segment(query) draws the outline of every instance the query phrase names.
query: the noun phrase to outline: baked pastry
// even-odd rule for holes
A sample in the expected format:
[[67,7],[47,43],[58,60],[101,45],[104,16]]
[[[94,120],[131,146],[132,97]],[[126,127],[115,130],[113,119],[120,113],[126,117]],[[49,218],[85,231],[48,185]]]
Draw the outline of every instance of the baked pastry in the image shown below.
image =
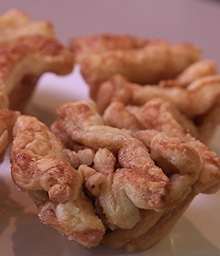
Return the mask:
[[18,111],[22,111],[33,92],[39,78],[46,72],[53,72],[60,75],[64,75],[69,73],[72,71],[74,63],[71,52],[59,43],[59,41],[55,38],[55,34],[52,25],[47,22],[32,22],[26,13],[15,10],[12,10],[0,17],[0,90],[1,100],[0,113],[1,129],[0,134],[1,138],[0,153],[2,155],[9,141],[10,135],[9,134],[15,120],[19,113]]
[[[172,46],[168,42],[161,40],[150,41],[133,37],[114,35],[100,35],[92,37],[73,39],[70,44],[71,52],[61,45],[55,38],[50,25],[42,25],[47,33],[30,35],[25,33],[30,29],[20,29],[23,25],[37,29],[35,25],[23,14],[15,12],[3,18],[3,24],[10,24],[10,29],[17,27],[17,40],[10,38],[1,43],[0,48],[5,57],[0,60],[0,70],[3,70],[0,76],[0,95],[3,99],[2,108],[6,109],[7,117],[11,112],[11,118],[3,121],[8,127],[2,126],[9,136],[12,129],[13,139],[10,153],[11,173],[13,181],[20,190],[28,193],[39,210],[39,217],[42,222],[51,226],[70,240],[74,240],[86,247],[90,248],[102,244],[112,248],[124,248],[129,251],[149,248],[169,232],[198,193],[214,193],[220,189],[220,160],[218,155],[202,142],[209,141],[208,130],[216,128],[218,121],[214,117],[220,111],[219,94],[219,79],[215,62],[201,59],[201,51],[196,46],[184,43]],[[49,128],[35,117],[24,115],[6,108],[22,109],[22,105],[14,97],[18,95],[17,90],[24,90],[24,85],[28,86],[28,93],[22,101],[29,99],[39,77],[45,72],[54,72],[58,74],[66,74],[72,71],[74,63],[78,63],[85,81],[89,84],[92,99],[64,104],[57,109],[58,118]],[[22,15],[19,23],[13,17],[17,15]]]
[[[215,193],[220,187],[220,159],[214,152],[190,134],[186,128],[193,129],[193,124],[184,118],[173,105],[171,110],[169,103],[160,99],[154,99],[150,106],[143,111],[137,105],[130,110],[124,105],[117,121],[110,105],[102,117],[98,112],[95,102],[91,100],[66,103],[57,109],[58,119],[52,125],[50,129],[33,117],[22,115],[18,117],[13,130],[13,142],[10,156],[12,177],[18,188],[29,193],[39,209],[41,222],[51,225],[61,233],[87,247],[94,247],[101,243],[112,248],[124,248],[129,251],[148,248],[168,233],[196,195],[200,193]],[[152,105],[161,103],[161,114],[157,123],[153,127],[150,120],[145,119],[153,109]]]
[[219,108],[220,100],[219,96],[220,90],[220,76],[216,75],[204,76],[195,80],[186,87],[181,87],[174,81],[163,81],[157,85],[154,86],[150,85],[140,86],[139,84],[131,83],[122,76],[118,74],[102,84],[100,86],[96,99],[99,112],[103,113],[108,105],[112,102],[121,102],[126,105],[140,106],[155,98],[159,98],[168,101],[177,107],[177,108],[186,118],[192,122],[198,131],[198,138],[204,142],[209,143],[219,123]]
[[88,247],[96,246],[102,238],[105,230],[101,220],[95,214],[92,204],[85,195],[83,188],[83,176],[74,168],[79,168],[80,160],[79,154],[72,152],[65,148],[62,142],[49,130],[47,126],[41,123],[34,117],[22,115],[18,117],[14,127],[14,135],[13,146],[10,157],[12,165],[12,178],[21,190],[27,191],[39,209],[40,213],[39,216],[42,222],[50,225],[66,236],[71,240],[73,239]]
[[136,38],[131,36],[123,35],[102,34],[89,37],[79,38],[74,38],[70,40],[70,47],[80,67],[80,71],[83,77],[89,86],[90,90],[90,95],[92,99],[96,100],[96,95],[100,84],[114,75],[119,73],[128,79],[129,81],[141,84],[148,84],[157,83],[163,79],[171,79],[178,75],[187,67],[201,58],[201,50],[194,45],[187,43],[183,43],[172,45],[164,40],[149,40]]
[[1,53],[0,65],[1,73],[0,78],[3,84],[5,84],[7,93],[9,96],[9,105],[11,109],[21,110],[33,92],[38,80],[40,76],[46,72],[53,72],[62,75],[70,73],[73,68],[73,59],[69,51],[63,46],[59,42],[56,38],[52,24],[48,22],[32,22],[28,15],[26,13],[16,10],[12,10],[0,17],[0,33],[1,37],[0,42],[0,55]]
[[0,16],[0,44],[7,43],[12,41],[16,41],[24,37],[29,36],[33,36],[37,35],[49,38],[55,38],[56,36],[55,31],[51,22],[47,21],[32,21],[30,17],[26,12],[15,9],[10,9],[5,13]]
[[107,51],[111,51],[120,49],[125,50],[137,49],[144,46],[145,45],[150,41],[148,40],[142,39],[131,35],[109,34],[97,34],[99,35],[88,36],[73,38],[70,39],[69,46],[74,55],[75,62],[80,64],[81,60],[91,54],[103,53]]
[[148,40],[130,36],[109,34],[102,34],[88,37],[74,38],[70,39],[70,48],[74,55],[76,62],[80,67],[80,72],[89,86],[91,98],[97,102],[98,110],[102,115],[111,102],[115,102],[119,101],[126,105],[143,105],[148,101],[156,97],[164,99],[177,106],[180,111],[193,123],[197,132],[197,138],[207,144],[211,141],[213,135],[219,123],[219,98],[220,78],[215,61],[206,59],[202,59],[202,54],[200,49],[194,45],[183,43],[172,45],[163,40]]

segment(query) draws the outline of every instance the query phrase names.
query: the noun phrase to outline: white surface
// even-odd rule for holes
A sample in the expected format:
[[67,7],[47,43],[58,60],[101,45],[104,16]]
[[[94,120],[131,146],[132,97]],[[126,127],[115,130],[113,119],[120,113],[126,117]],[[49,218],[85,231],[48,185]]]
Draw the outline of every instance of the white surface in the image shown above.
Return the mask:
[[[111,250],[100,246],[94,249],[89,250],[80,246],[74,242],[70,242],[51,228],[40,223],[37,216],[37,211],[33,203],[25,193],[17,191],[10,177],[10,168],[7,156],[0,168],[0,256],[71,256],[75,255],[86,256],[120,255],[149,256],[161,255],[166,256],[197,256],[204,255],[215,256],[220,255],[220,220],[219,216],[220,212],[220,192],[213,195],[200,195],[196,198],[170,234],[149,250],[130,254],[122,250]],[[75,72],[68,76],[62,78],[49,74],[44,75],[41,79],[31,103],[29,110],[40,119],[49,124],[54,118],[54,112],[58,105],[68,101],[80,99],[88,97],[88,88],[83,82],[76,68]],[[220,154],[220,149],[218,143],[220,135],[220,130],[216,136],[213,145]]]

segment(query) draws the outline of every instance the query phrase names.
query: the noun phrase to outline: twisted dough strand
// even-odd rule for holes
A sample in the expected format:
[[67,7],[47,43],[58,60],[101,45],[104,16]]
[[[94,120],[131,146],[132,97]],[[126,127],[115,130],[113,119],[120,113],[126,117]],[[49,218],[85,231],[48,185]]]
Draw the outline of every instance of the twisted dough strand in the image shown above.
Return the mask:
[[218,100],[220,92],[220,76],[217,75],[204,77],[198,79],[191,83],[187,88],[177,87],[165,87],[148,85],[142,86],[128,81],[120,75],[115,75],[109,80],[105,82],[101,85],[97,95],[97,103],[99,112],[102,113],[111,102],[115,101],[119,101],[127,105],[129,104],[134,105],[143,105],[148,101],[156,97],[167,100],[171,102],[178,107],[179,110],[187,116],[192,117],[206,113],[215,103]]

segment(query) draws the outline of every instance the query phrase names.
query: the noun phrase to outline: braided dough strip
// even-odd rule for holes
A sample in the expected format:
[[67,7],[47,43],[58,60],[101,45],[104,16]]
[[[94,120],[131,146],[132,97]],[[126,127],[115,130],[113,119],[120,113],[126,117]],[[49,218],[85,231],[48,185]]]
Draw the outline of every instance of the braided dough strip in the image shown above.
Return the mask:
[[164,100],[160,98],[153,98],[141,106],[127,105],[127,106],[121,102],[117,101],[113,102],[108,106],[103,115],[103,118],[106,124],[113,127],[121,128],[125,128],[133,131],[140,130],[144,130],[148,129],[162,131],[164,132],[172,137],[180,137],[185,136],[188,132],[194,137],[199,137],[198,128],[194,124],[192,120],[188,118],[179,111],[171,102]]
[[106,51],[119,50],[117,49],[126,50],[136,49],[145,46],[150,41],[127,35],[111,34],[99,34],[97,35],[80,37],[76,38],[71,38],[69,43],[69,47],[73,53],[74,54],[74,58],[77,63],[80,64],[82,59],[87,56],[91,54],[98,53],[102,53]]
[[[81,61],[83,58],[93,54],[97,54],[117,50],[121,50],[126,51],[134,49],[138,50],[139,49],[148,45],[149,44],[158,43],[159,40],[149,40],[143,39],[133,36],[128,35],[108,34],[100,34],[91,36],[75,38],[70,39],[69,46],[74,55],[75,62],[80,65]],[[217,74],[217,70],[216,63],[211,60],[206,60],[201,59],[185,68],[176,78],[179,84],[184,87],[188,85],[196,79],[200,77]]]
[[55,32],[53,27],[51,23],[46,21],[40,21],[36,22],[32,21],[27,13],[14,9],[10,9],[9,11],[4,14],[0,16],[0,44],[7,43],[12,41],[16,41],[22,38],[29,36],[37,35],[49,38],[55,38]]
[[109,50],[99,53],[94,53],[84,56],[80,61],[80,71],[83,77],[90,87],[90,94],[92,99],[96,99],[96,95],[100,84],[116,74],[120,74],[126,77],[130,81],[141,84],[157,83],[163,79],[171,79],[179,75],[187,66],[201,59],[201,52],[195,45],[184,43],[171,46],[168,42],[161,40],[156,40],[154,41],[148,41],[143,47],[128,49],[117,49]]
[[[192,117],[206,113],[216,102],[219,98],[220,88],[220,75],[209,76],[203,77],[196,80],[192,83],[186,88],[178,87],[172,87],[156,86],[148,85],[142,86],[130,82],[120,75],[115,75],[109,80],[103,83],[100,87],[97,97],[97,106],[101,114],[109,104],[114,101],[119,101],[127,105],[129,104],[134,105],[142,105],[151,99],[155,98],[155,97],[164,99],[169,101],[176,105],[179,110],[187,116]],[[198,104],[199,101],[202,104]]]

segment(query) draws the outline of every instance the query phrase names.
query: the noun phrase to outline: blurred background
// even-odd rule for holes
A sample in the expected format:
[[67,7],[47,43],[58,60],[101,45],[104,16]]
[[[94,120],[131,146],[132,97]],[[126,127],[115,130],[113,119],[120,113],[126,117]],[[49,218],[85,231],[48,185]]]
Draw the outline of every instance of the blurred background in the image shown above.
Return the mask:
[[220,17],[220,1],[216,0],[116,0],[107,1],[99,0],[82,0],[78,1],[68,0],[57,1],[41,0],[34,1],[26,0],[21,0],[17,1],[11,0],[0,0],[0,10],[1,14],[12,8],[23,10],[29,13],[33,20],[48,20],[53,22],[58,38],[66,45],[71,37],[111,32],[114,33],[133,34],[141,37],[157,39],[159,38],[166,39],[172,42],[188,41],[197,44],[203,51],[204,58],[211,58],[217,62],[220,67],[220,53],[219,49],[220,43],[220,35],[219,31]]

